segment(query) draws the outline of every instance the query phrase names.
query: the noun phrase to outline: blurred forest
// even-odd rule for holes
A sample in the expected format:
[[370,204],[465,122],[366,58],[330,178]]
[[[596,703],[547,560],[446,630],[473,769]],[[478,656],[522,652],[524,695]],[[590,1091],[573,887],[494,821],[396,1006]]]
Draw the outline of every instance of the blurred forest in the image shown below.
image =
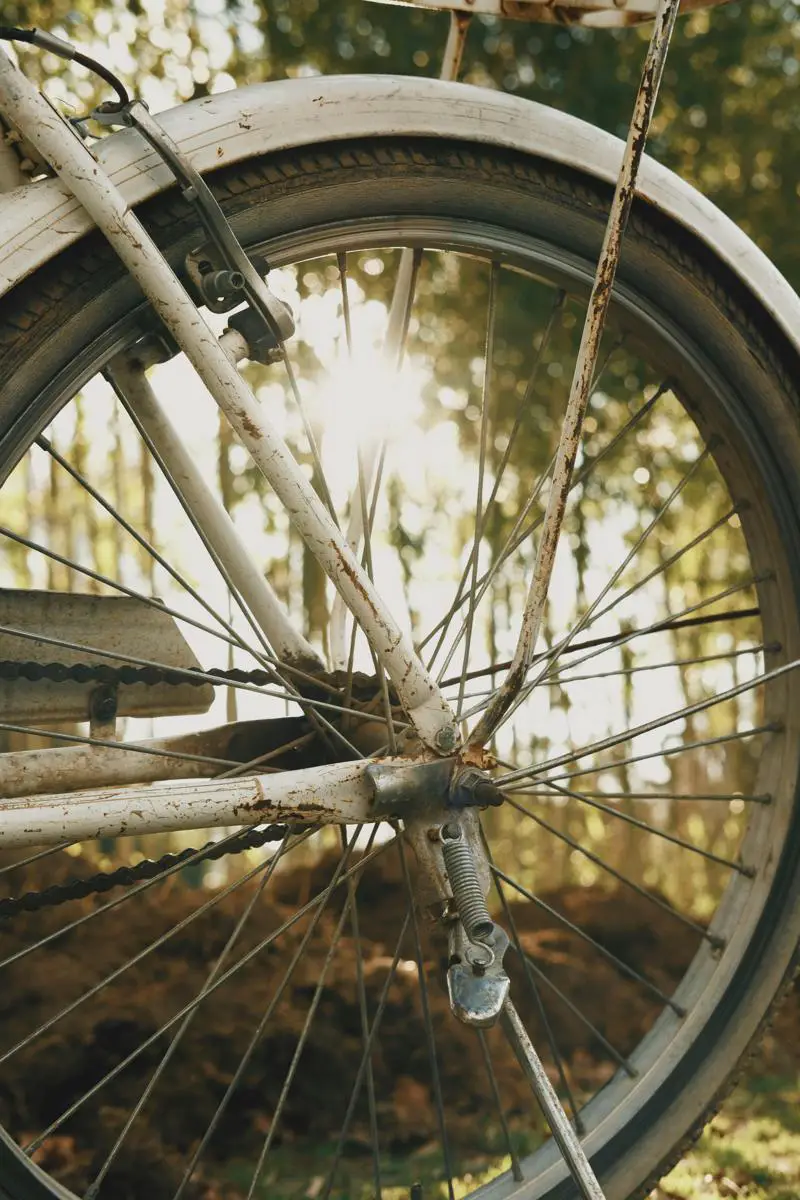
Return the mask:
[[[749,696],[684,721],[678,733],[658,731],[654,770],[636,763],[630,741],[584,772],[585,806],[531,788],[486,821],[498,859],[558,911],[543,915],[515,893],[522,940],[570,996],[594,996],[600,1031],[629,1052],[649,1028],[658,1007],[585,947],[584,930],[644,972],[654,966],[667,993],[678,984],[729,877],[724,859],[737,857],[759,764],[760,703]],[[603,472],[581,487],[566,526],[574,595],[563,612],[549,613],[544,637],[551,646],[594,597],[616,563],[656,519],[659,526],[633,564],[634,577],[655,583],[613,612],[602,632],[632,631],[642,614],[660,620],[731,588],[728,608],[755,602],[747,550],[729,492],[698,430],[650,363],[627,347],[611,322],[579,467],[601,456],[641,402],[658,404],[631,439],[606,457]],[[244,84],[319,73],[374,72],[436,75],[447,29],[446,15],[343,0],[3,0],[3,20],[64,35],[115,70],[155,109]],[[649,151],[702,190],[750,234],[794,284],[800,287],[800,242],[796,235],[800,177],[800,19],[792,2],[754,0],[694,14],[678,23]],[[670,631],[648,651],[633,643],[600,661],[616,678],[592,691],[590,721],[581,706],[581,676],[557,678],[502,751],[524,766],[575,745],[571,719],[598,738],[653,714],[700,700],[760,670],[760,621],[750,618],[731,634],[714,626]],[[496,562],[538,472],[544,472],[556,443],[580,326],[581,301],[523,274],[500,282],[490,471],[497,471],[523,395],[530,402],[501,497],[484,532],[489,559]],[[463,78],[562,108],[624,137],[648,30],[594,31],[476,19],[469,34]],[[467,468],[474,469],[490,266],[432,250],[421,265],[407,359],[424,367],[416,420],[421,438],[447,426]],[[128,1002],[123,987],[64,1036],[55,1078],[50,1044],[32,1049],[13,1078],[20,1129],[41,1129],[80,1086],[86,1061],[116,1062],[120,1020],[132,1042],[175,1007],[175,996],[195,994],[230,907],[217,912],[213,929],[166,950],[160,974],[143,969],[134,989],[148,1004]],[[150,595],[169,595],[153,561],[37,446],[10,479],[2,501],[21,532]],[[118,410],[87,388],[47,437],[153,543],[166,545],[196,587],[191,545],[172,526],[167,490]],[[325,644],[330,601],[320,571],[214,409],[186,435],[204,441],[209,476],[236,521],[261,521],[254,543],[276,590],[318,645]],[[446,525],[449,560],[457,566],[469,548],[471,491],[443,462],[442,479],[425,479],[433,510],[418,514],[412,489],[386,484],[387,538],[400,563],[409,611],[414,612],[414,586]],[[66,995],[88,985],[107,954],[112,966],[136,923],[124,917],[82,955],[49,956],[35,973],[19,967],[15,987],[45,1012],[55,979]],[[339,1030],[358,1026],[351,964],[345,955],[336,1001],[318,1033],[313,1088],[290,1115],[300,1131],[317,1101],[318,1078],[339,1086]],[[495,662],[509,654],[534,548],[530,537],[493,584],[482,649]],[[423,1063],[401,1068],[387,1058],[380,1082],[390,1092],[402,1148],[431,1139],[434,1119]],[[353,308],[381,340],[397,265],[396,249],[350,254]],[[20,46],[24,67],[70,115],[84,112],[98,94],[84,71]],[[286,271],[282,281],[298,311],[340,310],[338,260],[330,254]],[[4,585],[102,591],[102,587],[16,543],[3,558]],[[554,1026],[583,1098],[614,1070],[590,1037],[555,1004]],[[394,918],[403,906],[399,880],[379,868],[364,939],[372,1003],[389,944],[379,900]],[[184,1150],[181,1117],[160,1141],[133,1143],[130,1194],[138,1200],[162,1166]],[[444,1056],[451,1087],[463,1089],[465,1143],[472,1136],[481,1101],[464,1090],[482,1067],[460,1026]],[[276,920],[305,900],[331,867],[316,847],[278,882]],[[273,369],[246,368],[258,396],[286,418],[287,440],[311,473],[312,465],[300,420],[283,410],[286,388]],[[55,1138],[40,1160],[73,1187],[84,1186],[91,1124],[89,1114],[60,1166]],[[113,842],[69,849],[47,879],[107,869],[125,852]],[[332,916],[281,1019],[281,1054],[294,1048],[299,1010],[334,929]],[[276,1101],[273,1040],[244,1111],[246,1128],[260,1133]],[[322,335],[304,339],[302,328],[290,351],[310,392],[336,355]],[[168,891],[165,913],[176,922],[197,903],[198,882],[210,890],[228,880],[222,867],[183,875],[187,888]],[[225,1037],[240,1040],[273,977],[258,974],[253,995],[229,1012]],[[203,1062],[209,1078],[195,1099],[202,1119],[220,1089],[208,1043],[197,1041],[186,1062]],[[416,1019],[413,970],[400,1006],[387,1045],[402,1048],[407,1020]],[[669,683],[640,690],[637,674],[665,657],[672,667]],[[199,841],[194,835],[150,840],[129,861]],[[9,880],[19,890],[43,885],[31,870]],[[656,897],[656,906],[634,902],[619,882]],[[524,386],[541,351],[543,374],[528,396]],[[132,1102],[135,1080],[115,1097],[120,1110]],[[653,839],[634,823],[643,818],[667,836]],[[12,735],[4,749],[45,743]],[[451,1018],[443,995],[433,1001],[444,1025]],[[242,716],[231,691],[223,720]],[[113,1106],[101,1110],[109,1131],[119,1116]],[[161,900],[139,918],[148,929]],[[699,738],[701,753],[675,754]],[[675,489],[682,491],[667,513],[661,507]],[[673,905],[684,922],[675,935]],[[333,1088],[328,1111],[342,1102]],[[677,549],[693,549],[673,565]]]
[[[61,33],[111,65],[158,111],[181,100],[244,84],[311,73],[390,72],[410,75],[438,73],[448,15],[342,0],[4,0],[3,20]],[[793,0],[745,0],[681,19],[670,53],[649,151],[707,194],[755,239],[797,288],[800,283],[800,243],[795,236],[800,177],[800,20]],[[468,40],[463,77],[470,82],[501,89],[563,109],[624,137],[648,30],[596,31],[502,21],[477,17]],[[47,90],[81,107],[93,90],[80,68],[73,72],[51,56],[21,52],[31,70],[53,76]]]

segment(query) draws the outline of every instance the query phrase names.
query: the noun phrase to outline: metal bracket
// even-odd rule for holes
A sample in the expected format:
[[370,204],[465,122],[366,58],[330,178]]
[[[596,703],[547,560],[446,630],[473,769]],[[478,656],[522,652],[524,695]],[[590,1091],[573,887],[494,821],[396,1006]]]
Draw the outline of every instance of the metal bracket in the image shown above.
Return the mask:
[[135,100],[124,106],[102,105],[93,112],[93,117],[102,123],[128,126],[136,129],[156,151],[172,172],[186,201],[193,205],[208,238],[208,245],[195,250],[187,257],[187,269],[205,304],[214,311],[225,312],[246,300],[261,319],[277,347],[293,335],[295,328],[294,318],[288,306],[272,293],[256,266],[242,248],[209,186],[141,101]]
[[447,801],[455,759],[448,758],[414,762],[398,766],[381,763],[370,763],[364,770],[374,789],[373,812],[384,816],[403,817],[413,807],[416,813],[420,805],[441,811]]
[[445,809],[494,806],[503,804],[504,795],[488,776],[476,768],[459,766],[456,758],[450,757],[424,761],[411,761],[402,765],[371,763],[366,768],[366,773],[374,788],[375,798],[373,807],[376,814],[393,817],[403,817],[412,812],[417,815],[426,810],[434,810],[441,820]]
[[[185,260],[187,273],[199,296],[202,303],[212,311],[218,313],[225,313],[240,305],[244,299],[245,280],[241,272],[229,269],[225,256],[217,245],[208,241],[188,253]],[[266,262],[262,271],[266,274]]]
[[482,1028],[491,1026],[498,1020],[509,994],[510,982],[503,966],[503,959],[509,944],[509,938],[501,927],[494,923],[491,934],[477,942],[468,941],[461,920],[452,923],[449,936],[450,962],[447,974],[448,992],[451,1008],[455,1016],[466,1025]]

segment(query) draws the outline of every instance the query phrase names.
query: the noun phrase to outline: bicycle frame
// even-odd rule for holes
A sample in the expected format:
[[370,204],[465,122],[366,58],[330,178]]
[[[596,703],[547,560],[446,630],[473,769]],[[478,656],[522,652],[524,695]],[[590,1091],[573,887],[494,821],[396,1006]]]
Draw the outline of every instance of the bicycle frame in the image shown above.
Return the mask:
[[[455,753],[461,741],[455,715],[359,563],[348,542],[304,476],[294,458],[175,274],[87,146],[0,49],[0,115],[17,128],[55,170],[109,241],[222,410],[285,507],[290,518],[367,637],[391,682],[428,759]],[[257,822],[286,816],[314,822],[368,820],[373,792],[359,793],[367,807],[341,806],[338,792],[325,786],[324,768],[290,773],[276,785],[275,776],[257,777],[234,789],[229,781],[164,784],[164,804],[181,808],[174,826],[150,803],[153,788],[69,794],[36,801],[36,820],[29,802],[14,802],[0,813],[28,810],[21,822],[3,820],[0,845],[29,844],[27,830],[36,828],[36,842],[80,838],[77,813],[85,803],[89,828],[98,836],[101,816],[109,821],[108,831],[125,828],[114,801],[139,815],[138,833],[181,827]],[[679,0],[659,0],[658,10],[583,337],[533,577],[512,669],[469,741],[477,754],[519,695],[532,660],[563,515],[564,505],[625,223],[633,198],[637,171]],[[342,787],[367,778],[365,769],[346,764]],[[60,808],[62,822],[49,819]]]

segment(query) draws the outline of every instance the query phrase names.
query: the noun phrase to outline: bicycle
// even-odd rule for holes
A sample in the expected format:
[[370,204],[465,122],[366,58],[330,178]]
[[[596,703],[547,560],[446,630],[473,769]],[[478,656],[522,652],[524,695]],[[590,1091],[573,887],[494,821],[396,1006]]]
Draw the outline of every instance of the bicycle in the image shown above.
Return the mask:
[[[0,849],[27,853],[0,867],[18,893],[0,901],[11,1045],[1,1053],[0,1188],[12,1199],[147,1195],[146,1162],[176,1199],[246,1186],[249,1195],[284,1195],[298,1138],[305,1170],[315,1142],[336,1137],[316,1194],[330,1196],[355,1136],[371,1162],[340,1194],[389,1194],[398,1155],[415,1196],[413,1142],[434,1130],[444,1186],[453,1198],[459,1158],[445,1101],[459,1062],[484,1064],[485,1119],[466,1112],[473,1144],[495,1121],[500,1150],[482,1146],[476,1197],[641,1197],[705,1120],[792,975],[798,936],[798,756],[791,716],[798,662],[797,297],[750,241],[691,188],[641,155],[678,2],[588,3],[562,10],[566,20],[656,19],[627,146],[550,109],[443,80],[308,78],[209,97],[155,118],[100,64],[78,56],[119,93],[91,115],[124,131],[88,144],[0,52],[2,246],[0,457],[6,497],[2,529],[28,586],[2,591]],[[626,962],[604,936],[543,900],[538,886],[557,845],[646,907],[651,928],[680,930],[692,953],[672,971]],[[138,528],[90,478],[104,474],[86,437],[89,409],[95,422],[129,420],[143,458],[185,514],[180,539]],[[525,914],[532,908],[626,982],[631,1031],[615,1046],[607,1014],[586,1015],[611,976],[588,972],[570,989],[553,981],[560,960]],[[315,1043],[314,1018],[325,1004],[342,1005],[341,1042],[354,1041],[358,1064],[330,1103],[345,1120],[291,1109],[304,1055],[320,1083],[335,1075],[331,1046]],[[202,461],[218,407],[276,554],[237,524]],[[61,550],[9,525],[46,464],[89,499],[60,522]],[[188,990],[166,1014],[158,980],[185,969],[172,940],[202,914],[227,914],[234,893],[243,903]],[[400,895],[397,941],[366,959],[358,889],[393,853]],[[290,525],[337,591],[324,597],[326,644],[297,630],[286,585],[297,546]],[[454,80],[471,11],[551,18],[559,7],[499,0],[416,0],[453,13],[443,73]],[[327,848],[330,870],[316,895],[293,895],[285,863],[314,837]],[[588,1084],[558,1050],[565,1012],[599,1048]],[[218,727],[179,725],[210,711],[217,688],[256,707]],[[113,954],[138,917],[150,930],[165,910],[172,924],[121,964]],[[384,1061],[393,1003],[413,1030],[405,1061]],[[634,835],[667,847],[666,882],[652,887]],[[102,567],[100,513],[137,548]],[[47,1058],[63,1028],[89,1040],[70,1070]],[[74,963],[65,943],[99,964],[101,976],[67,999]],[[560,818],[575,802],[599,817],[594,847]],[[75,49],[50,34],[2,28],[0,34],[72,58]],[[210,841],[159,854],[159,835],[217,829]],[[130,1003],[125,982],[155,988],[151,1026]],[[695,908],[670,895],[671,872],[699,879]],[[555,1137],[525,1142],[535,1096]],[[388,1112],[380,1084],[411,1097],[404,1126]],[[327,985],[350,946],[352,1000]],[[168,882],[194,870],[200,880],[195,908]],[[234,1019],[245,993],[264,1011],[252,1031]],[[599,851],[610,827],[626,831],[616,866]],[[204,1077],[177,1097],[164,1088],[202,1061]],[[144,1109],[159,1104],[160,1140],[141,1134]],[[366,355],[353,318],[375,322],[381,327]],[[335,381],[307,404],[327,354]],[[187,1140],[175,1112],[196,1105],[199,1121]],[[292,915],[266,901],[269,883],[291,896]],[[651,671],[669,671],[660,692],[637,682]],[[693,817],[722,811],[711,839]],[[81,1032],[87,1000],[106,1015]],[[52,563],[46,590],[28,557]],[[167,721],[155,735],[120,720]],[[737,768],[733,791],[718,790],[729,761]],[[275,991],[266,966],[289,959]],[[399,623],[380,593],[388,587],[404,614]],[[316,951],[304,991],[294,972]],[[357,445],[331,448],[339,423]],[[441,1070],[441,1045],[449,1037],[459,1049]],[[531,868],[521,826],[537,831]],[[53,883],[25,892],[29,869]],[[610,669],[573,674],[600,654]],[[201,547],[217,572],[213,583],[196,557]],[[228,666],[202,666],[221,644]],[[651,738],[679,722],[674,744]],[[40,182],[25,180],[18,144]],[[562,363],[578,361],[567,395]],[[292,1032],[270,1033],[284,1009]],[[722,625],[714,647],[695,639]],[[31,736],[58,747],[19,748]],[[61,453],[66,421],[74,454]]]

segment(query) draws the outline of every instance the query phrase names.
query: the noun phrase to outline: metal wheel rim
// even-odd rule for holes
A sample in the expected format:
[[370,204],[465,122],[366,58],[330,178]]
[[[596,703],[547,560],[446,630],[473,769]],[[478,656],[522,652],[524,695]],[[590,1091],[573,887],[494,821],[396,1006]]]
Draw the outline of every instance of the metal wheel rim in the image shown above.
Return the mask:
[[[535,273],[544,268],[549,285],[568,279],[576,292],[588,295],[594,265],[563,249],[530,237],[459,218],[455,228],[449,218],[402,218],[369,218],[339,222],[261,242],[250,248],[267,254],[274,268],[336,252],[345,245],[348,251],[403,246],[455,251],[482,259],[497,257],[506,265]],[[629,1058],[642,1070],[638,1080],[628,1080],[620,1071],[581,1111],[589,1132],[586,1149],[590,1155],[628,1123],[631,1116],[671,1072],[670,1062],[680,1047],[688,1048],[697,1032],[713,1014],[723,981],[717,962],[701,951],[687,972],[674,996],[702,992],[703,999],[682,1023],[665,1010]],[[121,322],[102,339],[102,351],[80,355],[37,400],[14,429],[11,447],[4,452],[0,475],[3,480],[27,445],[105,360],[131,340],[130,328],[141,331],[144,311],[142,307]],[[677,326],[668,323],[623,280],[617,281],[614,305],[684,361],[690,374],[702,381],[744,436],[753,432],[750,414],[741,412],[741,402],[734,398],[731,408],[718,390],[725,389],[714,366],[695,346],[690,356]],[[506,1174],[472,1194],[492,1199],[515,1195],[530,1200],[546,1194],[568,1177],[552,1140],[522,1163],[526,1168],[526,1183],[516,1186]],[[742,953],[758,917],[757,911],[746,926],[738,918],[738,904],[731,900],[731,891],[749,893],[753,883],[741,877],[732,880],[715,915],[738,932],[726,949],[726,958],[735,944]],[[774,826],[788,824],[795,796],[785,785],[769,790],[782,799],[767,810],[755,812],[746,837],[751,838],[753,830],[772,825],[771,842],[776,843]],[[764,504],[772,520],[788,507],[782,494],[764,494]],[[53,1196],[74,1200],[73,1194],[34,1168]],[[758,452],[763,462],[766,449],[762,439],[750,441],[750,453]],[[765,629],[765,640],[792,641],[790,633],[778,638],[779,630]],[[726,979],[732,974],[738,958],[728,964]],[[787,769],[790,784],[796,774],[791,767]],[[537,1172],[528,1178],[527,1167]],[[760,478],[770,478],[766,468]]]

